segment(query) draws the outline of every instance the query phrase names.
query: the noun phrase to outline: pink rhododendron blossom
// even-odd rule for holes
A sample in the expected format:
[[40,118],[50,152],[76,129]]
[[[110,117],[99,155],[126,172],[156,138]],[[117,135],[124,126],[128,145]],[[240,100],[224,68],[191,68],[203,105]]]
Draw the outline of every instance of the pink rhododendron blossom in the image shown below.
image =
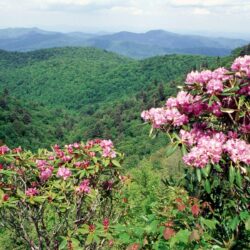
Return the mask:
[[37,167],[41,170],[43,170],[50,164],[45,160],[36,160]]
[[197,71],[193,71],[187,75],[186,82],[188,84],[192,84],[197,83],[204,84],[208,82],[208,81],[212,79],[213,75],[212,71],[208,70],[206,70],[199,72]]
[[168,123],[172,123],[175,126],[180,126],[187,123],[188,122],[188,118],[185,114],[181,114],[178,110],[179,109],[174,108],[172,109],[167,109],[166,111],[166,115],[167,121]]
[[248,85],[243,87],[237,92],[241,95],[243,95],[250,96],[250,85]]
[[167,123],[167,117],[166,110],[163,108],[153,108],[147,111],[143,111],[141,115],[141,116],[145,121],[149,121],[152,122],[153,127],[156,128],[161,128],[159,127]]
[[212,94],[214,94],[219,93],[223,91],[223,84],[221,80],[211,79],[208,83],[206,87],[207,89],[207,93]]
[[19,147],[15,148],[12,150],[14,153],[18,153],[22,152],[22,149],[19,145]]
[[30,197],[35,196],[39,194],[39,191],[35,188],[28,188],[25,193],[27,197],[28,195]]
[[62,162],[69,162],[72,158],[69,156],[64,156],[61,158]]
[[237,132],[233,131],[228,131],[227,135],[228,139],[237,139],[239,135],[238,134]]
[[49,164],[46,160],[37,160],[36,162],[37,166],[40,171],[40,175],[39,176],[42,181],[47,181],[52,175],[54,168],[54,167]]
[[86,160],[81,162],[76,162],[74,165],[78,168],[87,169],[90,165],[90,161]]
[[80,148],[80,144],[78,143],[72,143],[74,144],[65,145],[65,147],[68,151],[69,154],[73,154],[75,149],[79,149]]
[[166,107],[170,109],[173,108],[177,107],[178,106],[178,102],[176,98],[172,97],[170,97],[166,102]]
[[232,69],[233,70],[237,72],[244,72],[249,78],[250,76],[250,56],[248,55],[243,56],[245,57],[240,57],[236,58],[231,67]]
[[102,140],[100,143],[101,148],[102,146],[103,152],[103,157],[107,157],[114,158],[116,157],[116,153],[113,149],[114,145],[113,147],[113,144],[111,140]]
[[228,70],[223,67],[222,67],[220,68],[219,68],[213,71],[212,74],[212,79],[223,81],[225,81],[233,78],[232,77],[231,75],[226,75],[230,72]]
[[0,155],[3,155],[7,153],[10,149],[5,145],[1,146],[0,147]]
[[240,130],[242,133],[249,134],[250,132],[250,124],[243,124],[242,126],[241,124]]
[[244,140],[238,139],[231,139],[227,141],[223,147],[225,151],[229,154],[229,156],[233,162],[237,163],[238,162],[242,162],[246,164],[250,164],[250,144],[247,144]]
[[211,106],[209,108],[208,106],[208,111],[212,112],[214,115],[218,117],[222,115],[223,114],[221,110],[222,105],[221,102],[213,102]]
[[185,114],[181,114],[178,110],[177,108],[168,109],[160,108],[153,108],[148,111],[143,111],[141,115],[142,118],[146,121],[150,121],[152,124],[154,128],[159,128],[163,125],[167,124],[171,124],[175,126],[180,126],[187,123],[188,122],[188,118]]
[[200,83],[201,81],[200,73],[197,71],[193,71],[187,75],[186,82],[188,84]]
[[90,191],[90,186],[89,188],[90,181],[88,179],[84,179],[86,180],[83,180],[79,186],[79,187],[76,188],[76,192],[81,193],[89,193]]
[[51,166],[49,166],[49,167],[45,169],[40,172],[40,176],[39,176],[42,181],[46,181],[52,176],[53,170],[54,168]]
[[[116,153],[113,148],[114,148],[113,144],[111,140],[104,140],[96,139],[88,142],[85,147],[87,149],[91,149],[93,146],[98,145],[102,147],[103,152],[102,156],[108,158],[114,158],[116,157]],[[89,152],[89,155],[93,157],[95,156],[95,152]]]
[[177,95],[176,100],[178,104],[179,105],[181,106],[191,104],[193,101],[193,97],[192,95],[185,91],[180,91]]
[[[202,132],[199,130],[194,129],[189,132],[184,131],[180,131],[181,139],[189,145],[195,145],[188,154],[183,157],[185,164],[196,167],[201,168],[205,167],[209,163],[218,163],[222,157],[223,149],[223,145],[227,139],[226,135],[220,132],[214,132],[208,129],[206,132]],[[195,135],[197,130],[198,135],[199,136]]]
[[57,177],[63,178],[65,180],[71,176],[71,172],[70,169],[64,167],[60,167],[58,170],[57,175]]
[[183,143],[189,146],[192,146],[198,142],[199,138],[200,138],[206,135],[204,131],[201,129],[197,127],[195,127],[190,131],[180,130],[180,134],[179,134]]
[[201,80],[202,83],[206,83],[212,79],[212,71],[208,70],[204,70],[200,72],[200,76]]
[[209,158],[207,154],[206,155],[206,150],[202,148],[197,147],[193,147],[189,153],[183,157],[183,159],[186,165],[192,166],[196,167],[201,168],[205,167],[209,162]]

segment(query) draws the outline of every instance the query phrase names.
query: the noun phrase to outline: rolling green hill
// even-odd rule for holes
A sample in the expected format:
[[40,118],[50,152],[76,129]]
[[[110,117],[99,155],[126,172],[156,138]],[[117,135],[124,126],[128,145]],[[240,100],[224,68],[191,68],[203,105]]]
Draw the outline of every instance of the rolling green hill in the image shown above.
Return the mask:
[[141,111],[152,106],[157,106],[176,91],[176,87],[190,70],[205,67],[214,68],[221,64],[225,64],[231,58],[224,58],[183,55],[171,55],[155,57],[139,61],[126,58],[110,52],[92,48],[62,48],[58,49],[48,49],[24,53],[0,51],[0,114],[1,118],[0,127],[0,140],[12,147],[20,145],[33,150],[42,147],[48,147],[56,142],[60,144],[100,137],[114,140],[118,148],[128,156],[126,166],[133,166],[146,155],[148,155],[162,147],[166,140],[164,136],[148,144],[148,127],[142,125],[140,117]]

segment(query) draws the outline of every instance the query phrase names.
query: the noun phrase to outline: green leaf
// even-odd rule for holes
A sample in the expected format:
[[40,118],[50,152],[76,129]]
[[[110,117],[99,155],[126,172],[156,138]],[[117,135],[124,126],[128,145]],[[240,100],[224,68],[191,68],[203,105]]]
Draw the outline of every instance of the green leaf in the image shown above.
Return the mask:
[[115,160],[111,160],[112,164],[117,167],[120,168],[121,168],[121,166],[119,162],[120,161]]
[[59,250],[61,250],[66,249],[68,242],[66,238],[64,236],[63,239],[59,246]]
[[172,155],[177,149],[178,148],[178,144],[177,143],[174,143],[170,144],[167,146],[166,157],[168,157]]
[[210,183],[208,179],[206,179],[205,184],[205,188],[206,192],[210,194],[211,192],[211,187]]
[[211,230],[215,230],[216,228],[216,224],[218,224],[218,221],[216,220],[212,220],[206,219],[202,217],[201,217],[200,221],[201,219],[201,225],[202,223],[204,227],[204,225],[207,227]]
[[182,154],[183,156],[187,154],[187,150],[185,145],[183,143],[181,147]]
[[240,220],[238,216],[235,216],[231,221],[229,225],[230,229],[232,229],[234,231],[236,229],[240,222]]
[[197,168],[196,170],[196,174],[198,182],[201,182],[201,169]]
[[247,211],[243,211],[241,212],[240,213],[240,218],[241,220],[245,220],[249,218],[250,218],[250,213]]
[[209,163],[206,167],[201,169],[201,173],[202,173],[204,177],[208,177],[210,173],[211,169],[211,165]]
[[238,111],[236,109],[222,108],[221,109],[222,112],[230,114],[236,112],[234,111]]
[[219,164],[215,164],[214,167],[217,172],[223,172],[223,170],[220,166]]
[[130,236],[126,233],[121,234],[119,235],[119,239],[124,243],[125,243],[125,244],[130,242]]
[[250,216],[245,223],[245,226],[246,230],[250,231]]
[[223,91],[223,93],[234,92],[239,90],[240,89],[237,85],[236,87],[228,88]]
[[236,183],[241,189],[242,187],[242,178],[239,168],[236,173]]
[[77,239],[73,238],[70,240],[72,241],[73,249],[77,248],[78,246],[79,248],[80,243]]
[[190,237],[191,232],[186,229],[185,230],[181,230],[176,234],[174,238],[175,238],[178,243],[180,242],[183,243],[187,244],[189,240],[189,235]]
[[1,174],[9,176],[17,174],[16,173],[16,172],[9,170],[1,170]]
[[229,169],[229,181],[231,185],[234,183],[235,177],[235,169],[232,164]]
[[37,196],[33,197],[33,200],[38,203],[42,203],[48,198],[46,197],[40,196]]
[[90,233],[87,237],[85,244],[88,245],[89,245],[93,242],[94,234],[92,233]]

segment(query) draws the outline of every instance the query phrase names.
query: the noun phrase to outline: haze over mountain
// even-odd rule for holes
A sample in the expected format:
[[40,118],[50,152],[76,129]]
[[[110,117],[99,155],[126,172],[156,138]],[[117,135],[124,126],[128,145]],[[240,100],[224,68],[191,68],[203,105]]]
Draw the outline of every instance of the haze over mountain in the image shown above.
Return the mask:
[[221,38],[192,35],[185,35],[169,32],[162,30],[152,30],[145,33],[136,33],[124,31],[116,33],[103,35],[104,34],[92,34],[80,32],[61,33],[59,32],[46,31],[36,28],[13,28],[11,29],[4,29],[0,30],[0,49],[11,51],[28,51],[46,48],[72,46],[89,47],[95,47],[118,53],[122,55],[134,58],[145,58],[160,55],[177,53],[175,54],[190,54],[203,55],[220,56],[229,55],[234,48],[247,44],[248,42],[242,39]]

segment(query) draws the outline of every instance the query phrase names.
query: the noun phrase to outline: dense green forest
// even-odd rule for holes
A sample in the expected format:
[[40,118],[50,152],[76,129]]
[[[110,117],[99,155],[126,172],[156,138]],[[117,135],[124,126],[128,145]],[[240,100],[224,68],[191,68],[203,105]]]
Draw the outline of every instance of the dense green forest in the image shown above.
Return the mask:
[[56,143],[66,143],[93,138],[109,138],[114,140],[118,148],[130,157],[126,159],[127,165],[134,166],[139,160],[160,148],[166,140],[163,136],[158,140],[153,141],[153,146],[148,144],[147,132],[148,128],[142,125],[140,118],[140,111],[149,107],[158,105],[176,91],[176,86],[183,81],[185,74],[192,69],[199,69],[208,66],[212,68],[221,63],[222,59],[214,57],[171,55],[152,58],[140,61],[130,59],[108,52],[92,48],[65,48],[61,49],[51,49],[25,53],[10,52],[0,51],[0,61],[1,115],[1,127],[0,138],[2,142],[12,146],[21,145],[25,148],[34,150],[40,147],[48,147]]
[[213,57],[182,55],[174,55],[160,56],[142,60],[134,60],[119,56],[113,53],[93,48],[61,48],[59,49],[48,49],[24,53],[0,51],[0,89],[1,93],[0,100],[0,135],[1,143],[5,143],[12,147],[21,145],[25,148],[34,150],[40,147],[49,147],[56,143],[61,144],[93,138],[109,138],[113,140],[120,151],[130,156],[125,159],[125,166],[133,167],[145,156],[157,151],[166,142],[166,138],[162,135],[157,140],[153,140],[149,145],[147,136],[148,126],[142,126],[140,115],[141,111],[153,106],[157,106],[167,98],[175,93],[178,85],[182,84],[185,76],[190,70],[201,69],[206,67],[213,68],[229,63],[233,57]]

